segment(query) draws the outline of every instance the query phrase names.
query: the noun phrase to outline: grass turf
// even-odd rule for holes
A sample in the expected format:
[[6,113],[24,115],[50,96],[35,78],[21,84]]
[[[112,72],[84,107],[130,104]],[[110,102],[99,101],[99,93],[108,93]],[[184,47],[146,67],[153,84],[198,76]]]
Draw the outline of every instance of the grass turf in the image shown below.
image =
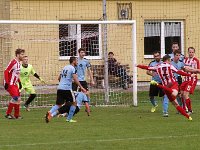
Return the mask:
[[[134,150],[132,149],[141,150],[151,149],[155,150],[176,149],[186,150],[190,149],[195,150],[199,149],[200,145],[200,129],[199,125],[200,119],[200,113],[199,109],[200,105],[199,101],[194,101],[193,106],[195,112],[192,116],[194,121],[190,122],[185,118],[175,112],[176,111],[170,103],[169,117],[167,118],[162,117],[162,113],[161,102],[159,102],[159,107],[155,113],[150,113],[151,104],[147,103],[139,103],[139,107],[108,107],[104,108],[98,107],[92,107],[92,114],[89,118],[83,110],[76,115],[74,119],[78,121],[77,123],[69,123],[65,122],[65,118],[54,118],[50,123],[46,124],[44,121],[44,116],[47,109],[33,109],[29,113],[22,109],[21,113],[24,118],[23,120],[7,120],[1,115],[0,119],[0,150],[8,149],[33,150],[39,149],[46,150],[72,149],[75,150],[95,149],[100,150],[105,149],[114,150],[119,149]],[[2,114],[4,114],[6,110],[1,110]]]

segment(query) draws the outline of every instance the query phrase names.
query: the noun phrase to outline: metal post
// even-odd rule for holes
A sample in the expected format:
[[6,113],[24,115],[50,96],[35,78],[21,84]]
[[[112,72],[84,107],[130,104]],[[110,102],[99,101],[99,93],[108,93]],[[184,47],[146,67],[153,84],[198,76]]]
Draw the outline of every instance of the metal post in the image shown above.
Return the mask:
[[[104,56],[104,72],[105,70],[104,78],[105,92],[104,91],[105,95],[105,103],[109,103],[109,90],[108,75],[108,58],[107,43],[107,24],[103,24],[103,48],[104,54],[103,52]],[[103,20],[105,21],[107,20],[106,7],[106,0],[103,0]]]

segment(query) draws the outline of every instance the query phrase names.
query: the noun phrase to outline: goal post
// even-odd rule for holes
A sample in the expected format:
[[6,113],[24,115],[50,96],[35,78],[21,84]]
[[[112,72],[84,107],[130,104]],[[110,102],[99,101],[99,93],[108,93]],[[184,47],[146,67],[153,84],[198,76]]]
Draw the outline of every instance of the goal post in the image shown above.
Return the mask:
[[[62,68],[69,63],[68,62],[70,56],[78,56],[77,50],[81,47],[86,48],[86,57],[90,62],[92,66],[91,68],[95,82],[95,86],[90,86],[91,98],[91,103],[98,105],[132,105],[137,106],[137,70],[136,66],[137,61],[136,40],[136,20],[122,21],[51,21],[43,20],[37,21],[31,20],[27,21],[21,20],[0,20],[0,29],[1,49],[2,65],[0,78],[3,79],[3,71],[7,65],[10,59],[14,57],[14,52],[16,48],[24,48],[29,58],[29,63],[32,64],[38,74],[46,80],[47,84],[43,85],[38,80],[33,77],[31,79],[37,94],[38,95],[36,99],[32,104],[32,106],[48,106],[54,103],[56,95],[56,90],[58,82],[57,78]],[[119,65],[122,72],[118,72],[114,74],[110,74],[104,62],[108,63],[108,56],[105,52],[114,52],[114,58],[120,63]],[[8,94],[4,91],[1,97],[2,105],[4,100],[8,100]],[[22,99],[25,100],[28,96],[23,90],[22,95]],[[129,80],[123,78],[125,72],[129,78]],[[90,82],[88,74],[85,79]],[[107,26],[107,30],[103,30],[105,24]],[[107,36],[107,40],[105,41],[105,35]],[[108,72],[107,76],[104,74]]]

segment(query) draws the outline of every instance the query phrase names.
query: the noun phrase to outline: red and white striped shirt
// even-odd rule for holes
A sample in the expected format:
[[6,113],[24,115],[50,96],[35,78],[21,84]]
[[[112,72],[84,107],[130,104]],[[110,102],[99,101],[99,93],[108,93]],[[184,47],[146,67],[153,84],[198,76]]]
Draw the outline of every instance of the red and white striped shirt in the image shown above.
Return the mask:
[[168,63],[164,63],[166,62],[163,63],[153,67],[149,67],[150,70],[155,70],[158,74],[161,80],[163,85],[166,86],[170,83],[172,83],[176,82],[176,80],[174,76],[173,72],[178,72],[178,71],[175,67]]
[[[195,57],[191,58],[191,59],[188,57],[187,56],[184,60],[185,66],[188,66],[195,69],[200,69],[200,64],[199,60]],[[191,82],[197,81],[197,76],[193,77],[185,76],[184,81],[193,81]],[[188,72],[186,73],[191,74],[192,74],[194,73]]]
[[20,62],[15,59],[14,59],[10,61],[7,67],[4,72],[4,82],[5,82],[10,85],[17,85],[15,84],[19,81],[20,71]]

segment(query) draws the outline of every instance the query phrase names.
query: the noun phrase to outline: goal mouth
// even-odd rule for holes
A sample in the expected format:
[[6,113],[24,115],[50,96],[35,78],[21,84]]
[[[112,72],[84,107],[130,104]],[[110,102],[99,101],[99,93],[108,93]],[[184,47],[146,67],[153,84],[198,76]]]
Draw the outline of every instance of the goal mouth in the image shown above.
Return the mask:
[[[1,52],[5,52],[2,56],[3,67],[5,68],[10,60],[14,55],[15,48],[23,48],[28,56],[29,62],[34,68],[37,73],[46,81],[46,85],[43,85],[38,79],[31,76],[30,79],[37,94],[37,97],[32,106],[48,106],[52,104],[56,98],[56,93],[58,82],[57,78],[62,68],[67,64],[69,64],[69,58],[73,56],[79,57],[78,49],[83,47],[86,51],[86,55],[84,58],[88,59],[91,65],[89,67],[93,74],[95,85],[90,85],[90,76],[88,73],[86,67],[85,75],[85,79],[88,83],[91,95],[91,102],[96,104],[97,106],[106,105],[115,106],[120,105],[137,105],[137,70],[135,66],[136,62],[136,20],[120,21],[48,21],[42,20],[38,21],[30,20],[25,21],[23,20],[0,20],[0,37],[3,48]],[[111,50],[114,54],[116,60],[120,63],[118,67],[119,70],[112,74],[109,67],[108,60],[109,59],[108,54]],[[29,97],[27,91],[22,91],[22,98],[24,102]],[[8,95],[3,94],[0,99],[7,99]],[[0,78],[3,79],[3,75]]]

